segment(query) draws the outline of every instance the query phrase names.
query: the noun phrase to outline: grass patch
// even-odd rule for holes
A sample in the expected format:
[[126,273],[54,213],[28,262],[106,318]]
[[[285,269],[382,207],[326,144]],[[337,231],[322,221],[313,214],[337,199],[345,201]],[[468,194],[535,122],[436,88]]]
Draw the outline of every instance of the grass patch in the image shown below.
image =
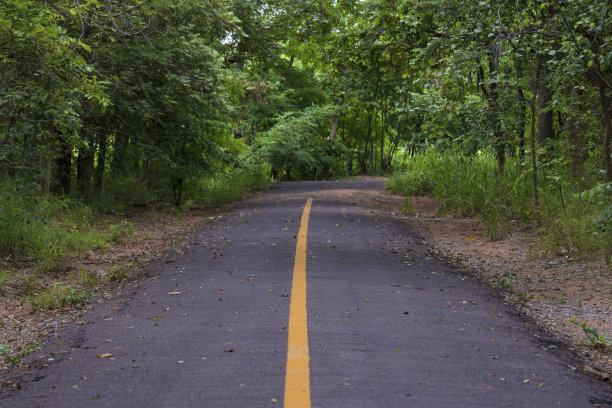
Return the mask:
[[450,151],[442,152],[435,149],[429,149],[403,159],[398,165],[399,171],[389,179],[387,186],[393,191],[408,196],[429,196],[440,200],[442,213],[451,213],[462,216],[477,216],[483,220],[491,240],[500,239],[511,233],[512,220],[517,225],[536,227],[540,236],[539,251],[543,254],[561,254],[572,253],[579,256],[609,254],[612,247],[612,206],[609,202],[612,186],[591,181],[593,188],[585,189],[574,184],[561,165],[558,169],[548,168],[546,172],[540,175],[539,206],[535,207],[531,171],[527,169],[520,171],[516,158],[508,158],[503,174],[496,174],[497,163],[494,154],[486,149],[470,156]]
[[130,273],[132,273],[135,269],[135,265],[132,263],[127,263],[123,265],[115,265],[108,271],[103,275],[105,280],[111,282],[120,282],[124,280],[129,277]]
[[213,207],[237,201],[243,198],[247,193],[265,188],[269,184],[268,167],[263,166],[252,166],[248,168],[241,168],[235,169],[230,172],[211,179],[201,179],[191,183],[189,188],[185,193],[189,205],[194,205],[204,207]]
[[32,309],[52,309],[67,306],[73,306],[83,303],[91,297],[91,292],[85,292],[79,293],[69,285],[65,285],[61,283],[55,283],[52,288],[29,297],[28,300]]

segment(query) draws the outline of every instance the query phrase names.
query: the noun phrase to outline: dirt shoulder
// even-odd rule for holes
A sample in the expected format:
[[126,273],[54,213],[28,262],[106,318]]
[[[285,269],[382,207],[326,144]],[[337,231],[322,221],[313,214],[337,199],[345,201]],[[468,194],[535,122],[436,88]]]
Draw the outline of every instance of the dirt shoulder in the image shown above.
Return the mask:
[[537,251],[535,234],[515,228],[511,236],[495,241],[489,239],[485,227],[479,219],[443,217],[438,215],[440,204],[435,198],[411,197],[412,215],[404,215],[401,209],[405,207],[405,197],[391,194],[376,194],[372,191],[370,196],[364,195],[363,199],[371,200],[390,211],[397,212],[410,225],[418,230],[433,250],[457,263],[459,267],[483,280],[497,290],[522,313],[532,318],[541,328],[554,334],[582,363],[571,369],[582,369],[608,382],[612,374],[612,350],[591,346],[581,326],[574,324],[572,320],[591,328],[595,328],[600,335],[612,336],[612,271],[604,262],[576,260],[567,255],[540,257],[534,255]]
[[[168,255],[172,249],[183,237],[222,216],[229,206],[215,210],[195,210],[183,215],[175,215],[163,212],[151,212],[126,217],[135,230],[131,236],[123,238],[110,247],[103,250],[89,251],[71,259],[67,268],[53,274],[43,274],[35,272],[32,268],[25,268],[8,270],[13,274],[12,282],[5,284],[0,292],[0,345],[8,345],[10,356],[16,356],[35,343],[41,343],[60,331],[66,325],[82,317],[85,311],[96,304],[120,297],[133,290],[146,275],[147,265]],[[92,296],[83,304],[73,307],[68,306],[45,310],[33,308],[23,294],[29,291],[33,293],[41,292],[58,284],[71,287],[77,294],[88,293]],[[9,377],[12,368],[7,359],[0,357],[0,388],[13,385]],[[121,280],[111,280],[103,278],[117,269],[122,273]]]

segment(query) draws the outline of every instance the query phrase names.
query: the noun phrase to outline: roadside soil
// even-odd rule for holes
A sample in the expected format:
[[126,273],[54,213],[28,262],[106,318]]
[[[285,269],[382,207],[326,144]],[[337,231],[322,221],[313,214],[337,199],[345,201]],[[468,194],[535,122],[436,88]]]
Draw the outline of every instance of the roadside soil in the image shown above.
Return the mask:
[[[356,199],[366,201],[395,213],[411,226],[417,229],[431,249],[457,264],[462,270],[486,282],[522,313],[532,318],[539,327],[554,334],[576,356],[577,365],[570,369],[582,369],[605,381],[610,381],[612,374],[612,349],[606,350],[590,345],[581,326],[574,324],[572,320],[596,329],[600,335],[607,335],[612,339],[612,270],[604,262],[579,260],[567,255],[538,257],[537,238],[534,233],[513,228],[512,234],[500,240],[493,241],[488,237],[486,226],[477,218],[457,218],[439,215],[440,204],[438,200],[424,197],[411,197],[409,207],[404,196],[373,191],[352,192]],[[406,214],[405,208],[412,208],[411,214]]]
[[[355,202],[391,212],[417,230],[431,249],[455,263],[464,271],[486,282],[523,313],[531,318],[543,329],[554,333],[576,357],[576,370],[583,369],[608,382],[612,373],[612,351],[592,347],[585,342],[583,329],[569,321],[574,319],[598,330],[600,334],[612,335],[612,270],[602,262],[579,261],[567,256],[536,257],[535,235],[527,231],[512,231],[512,235],[501,240],[491,241],[487,236],[486,229],[478,219],[445,217],[438,214],[439,204],[437,200],[420,197],[411,198],[412,214],[405,214],[406,202],[405,197],[377,190],[323,190],[316,198],[351,196]],[[68,268],[55,276],[42,278],[29,269],[13,270],[18,282],[23,282],[29,276],[36,276],[38,288],[51,287],[55,282],[70,285],[79,292],[90,291],[93,297],[84,305],[50,310],[33,310],[27,301],[16,294],[24,289],[7,283],[0,295],[0,344],[9,345],[12,354],[18,353],[26,347],[51,336],[64,325],[78,319],[86,308],[116,297],[132,289],[145,275],[143,266],[155,260],[168,256],[169,251],[181,251],[174,247],[183,237],[222,216],[227,207],[216,210],[195,210],[183,216],[155,213],[130,217],[129,221],[137,228],[133,236],[121,240],[108,249],[86,253],[72,259]],[[92,272],[102,274],[115,266],[129,264],[136,266],[124,283],[106,282],[88,287],[81,278],[82,273]],[[0,359],[0,388],[11,386],[8,361]]]
[[[175,215],[159,211],[125,217],[135,228],[135,233],[131,236],[122,238],[113,245],[103,250],[89,251],[72,258],[66,268],[53,274],[39,274],[32,267],[14,268],[2,268],[13,274],[13,278],[0,289],[0,345],[8,345],[11,355],[17,355],[27,347],[50,337],[65,325],[83,316],[85,310],[110,299],[121,297],[123,292],[128,293],[146,276],[146,265],[154,261],[168,256],[175,246],[183,237],[222,216],[231,206],[228,206],[214,210],[193,210],[183,215]],[[91,292],[91,297],[86,303],[73,307],[68,306],[49,310],[34,310],[23,294],[28,292],[35,293],[52,287],[55,284],[69,285],[79,293]],[[13,385],[9,378],[9,362],[0,355],[0,388]],[[104,275],[113,269],[125,267],[128,275],[122,282],[104,280]],[[99,279],[93,285],[85,282],[82,276],[89,273],[98,275]]]

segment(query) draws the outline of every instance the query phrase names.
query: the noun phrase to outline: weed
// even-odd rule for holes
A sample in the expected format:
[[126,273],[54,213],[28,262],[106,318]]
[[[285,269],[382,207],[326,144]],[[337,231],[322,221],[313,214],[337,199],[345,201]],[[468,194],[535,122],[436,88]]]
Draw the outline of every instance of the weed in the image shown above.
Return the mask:
[[521,290],[517,290],[515,294],[516,294],[517,300],[519,303],[524,305],[525,304],[532,300],[533,300],[533,296]]
[[607,335],[603,334],[599,334],[596,328],[588,326],[586,323],[580,323],[575,319],[569,320],[574,324],[580,326],[587,337],[584,341],[594,348],[599,348],[608,349],[612,348],[612,340]]
[[37,294],[28,298],[28,300],[32,309],[51,309],[66,306],[68,305],[73,306],[84,302],[91,297],[91,293],[87,292],[79,293],[69,285],[64,286],[62,283],[55,283],[51,289]]
[[1,291],[3,286],[9,281],[12,276],[12,274],[8,272],[4,271],[0,271],[0,291]]
[[36,267],[39,272],[55,272],[64,269],[68,264],[67,255],[61,241],[58,239],[47,243],[47,245],[41,248],[36,253],[36,257],[40,260]]
[[104,276],[107,281],[111,281],[120,282],[127,278],[131,272],[135,269],[134,263],[128,263],[122,266],[116,265],[109,270]]
[[411,197],[406,197],[406,199],[402,207],[402,210],[407,214],[412,215],[415,213],[414,210]]
[[19,294],[28,297],[33,295],[38,288],[41,280],[34,275],[28,274],[22,277],[24,278],[19,279],[20,285]]
[[498,278],[498,282],[501,288],[506,291],[512,291],[513,287],[517,284],[516,277],[517,277],[516,273],[505,272]]
[[125,219],[116,224],[113,224],[108,227],[110,234],[110,241],[116,242],[123,238],[130,237],[136,232],[136,228],[133,224]]
[[102,275],[94,271],[87,271],[81,270],[80,273],[79,280],[82,285],[89,287],[94,287],[100,284],[102,280]]
[[26,346],[23,350],[18,353],[12,353],[7,345],[0,345],[0,353],[8,362],[12,367],[20,363],[26,355],[41,349],[41,344],[37,342],[30,345]]
[[565,297],[559,297],[551,296],[550,299],[555,302],[558,303],[562,304],[566,304],[567,302],[567,298]]

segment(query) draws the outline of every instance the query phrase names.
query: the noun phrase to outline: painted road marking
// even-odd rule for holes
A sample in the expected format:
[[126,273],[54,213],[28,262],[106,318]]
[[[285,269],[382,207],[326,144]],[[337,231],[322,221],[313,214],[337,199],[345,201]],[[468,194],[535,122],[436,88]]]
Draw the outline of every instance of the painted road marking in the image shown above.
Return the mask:
[[309,356],[307,323],[306,292],[306,257],[308,224],[312,198],[308,198],[302,216],[297,240],[295,260],[291,293],[291,299],[288,332],[288,347],[285,386],[284,403],[285,408],[311,408],[310,391]]

